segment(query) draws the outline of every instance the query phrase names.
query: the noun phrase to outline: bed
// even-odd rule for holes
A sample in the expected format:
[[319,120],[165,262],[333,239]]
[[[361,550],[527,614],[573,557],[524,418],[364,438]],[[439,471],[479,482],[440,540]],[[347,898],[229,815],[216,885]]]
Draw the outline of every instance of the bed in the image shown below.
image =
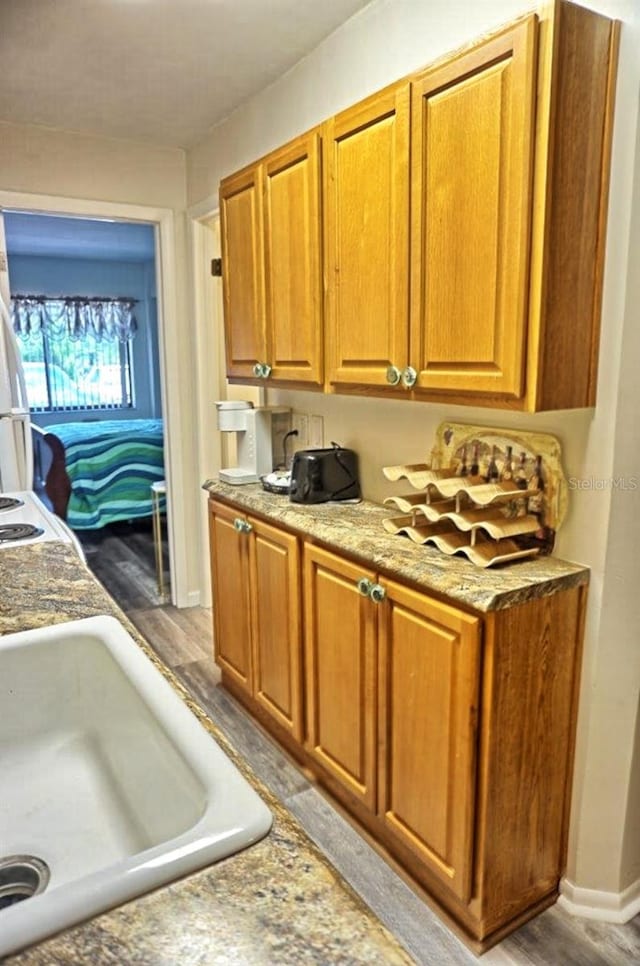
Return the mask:
[[97,529],[114,522],[152,516],[151,484],[165,478],[162,419],[137,419],[132,420],[85,421],[51,425],[45,428],[42,437],[51,455],[50,463],[43,473],[43,486],[54,510],[74,530]]

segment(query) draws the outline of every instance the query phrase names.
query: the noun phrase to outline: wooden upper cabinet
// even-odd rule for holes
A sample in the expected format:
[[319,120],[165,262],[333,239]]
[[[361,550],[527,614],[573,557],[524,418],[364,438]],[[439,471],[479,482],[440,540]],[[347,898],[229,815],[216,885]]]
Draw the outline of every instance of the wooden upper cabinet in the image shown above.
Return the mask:
[[262,169],[258,164],[242,170],[221,182],[220,191],[221,232],[223,267],[223,282],[227,376],[253,379],[255,363],[264,362],[267,354],[264,297],[263,238],[262,219]]
[[314,130],[221,182],[220,193],[227,376],[232,380],[322,385],[323,380],[323,305],[321,255],[321,175],[320,134]]
[[[619,23],[566,0],[558,0],[379,92],[325,122],[322,126],[222,182],[221,197],[228,377],[237,381],[256,381],[255,363],[266,364],[274,381],[337,390],[403,394],[407,398],[534,411],[593,406],[595,399]],[[321,281],[324,275],[324,338]]]
[[526,17],[480,43],[417,75],[412,82],[411,365],[418,371],[414,397],[536,411],[591,406],[595,402],[611,136],[619,31],[619,23],[565,0],[541,8],[539,24],[535,16]]
[[327,122],[324,129],[325,159],[325,269],[327,292],[326,340],[327,379],[330,384],[386,385],[388,367],[405,367],[408,360],[408,229],[409,85],[405,82],[382,91]]
[[612,133],[620,23],[570,2],[556,2],[554,18],[547,24],[548,38],[540,53],[535,167],[535,199],[532,224],[529,366],[526,404],[529,410],[547,410],[594,406],[596,391]]
[[267,338],[266,361],[271,367],[270,379],[321,385],[323,378],[323,305],[321,251],[321,235],[320,134],[315,131],[299,138],[267,157],[264,162],[264,197],[265,269]]
[[380,688],[379,692],[380,722],[379,813],[389,833],[423,863],[465,903],[471,895],[474,835],[478,699],[480,670],[479,619],[394,582],[382,580],[387,596],[380,608],[379,641]]
[[476,392],[515,397],[522,396],[526,350],[536,62],[536,18],[531,16],[512,28],[413,79],[412,86],[412,230],[411,361],[418,373],[416,389]]

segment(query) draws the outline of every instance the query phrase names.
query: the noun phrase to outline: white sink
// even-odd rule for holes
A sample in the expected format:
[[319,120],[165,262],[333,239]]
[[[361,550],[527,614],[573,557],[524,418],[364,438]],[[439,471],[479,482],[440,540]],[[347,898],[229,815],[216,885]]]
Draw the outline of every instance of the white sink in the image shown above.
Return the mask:
[[0,866],[6,856],[35,856],[49,867],[51,880],[43,892],[0,909],[0,957],[131,898],[238,851],[263,837],[271,827],[272,813],[117,620],[103,616],[0,637]]

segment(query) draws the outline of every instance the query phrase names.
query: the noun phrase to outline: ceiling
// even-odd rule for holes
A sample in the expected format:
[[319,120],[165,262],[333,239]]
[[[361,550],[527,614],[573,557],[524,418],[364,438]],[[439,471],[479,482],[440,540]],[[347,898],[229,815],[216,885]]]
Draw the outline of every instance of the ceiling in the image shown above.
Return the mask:
[[0,63],[3,67],[0,88],[0,121],[31,124],[186,148],[201,140],[210,128],[250,97],[278,78],[370,0],[53,0],[0,0]]

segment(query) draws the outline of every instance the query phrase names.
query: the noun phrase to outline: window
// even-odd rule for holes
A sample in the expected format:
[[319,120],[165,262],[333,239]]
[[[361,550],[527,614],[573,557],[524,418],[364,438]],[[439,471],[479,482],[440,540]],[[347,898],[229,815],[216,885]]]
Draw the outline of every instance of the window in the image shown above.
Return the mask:
[[42,413],[84,410],[117,410],[131,408],[133,404],[131,342],[136,330],[135,320],[131,312],[132,300],[56,299],[16,296],[12,301],[14,326],[19,342],[27,386],[27,395],[31,409]]
[[27,387],[27,396],[31,410],[39,412],[52,412],[93,409],[120,409],[132,407],[131,376],[129,345],[120,343],[97,343],[93,340],[49,344],[44,335],[37,344],[32,340],[21,346],[21,351]]

